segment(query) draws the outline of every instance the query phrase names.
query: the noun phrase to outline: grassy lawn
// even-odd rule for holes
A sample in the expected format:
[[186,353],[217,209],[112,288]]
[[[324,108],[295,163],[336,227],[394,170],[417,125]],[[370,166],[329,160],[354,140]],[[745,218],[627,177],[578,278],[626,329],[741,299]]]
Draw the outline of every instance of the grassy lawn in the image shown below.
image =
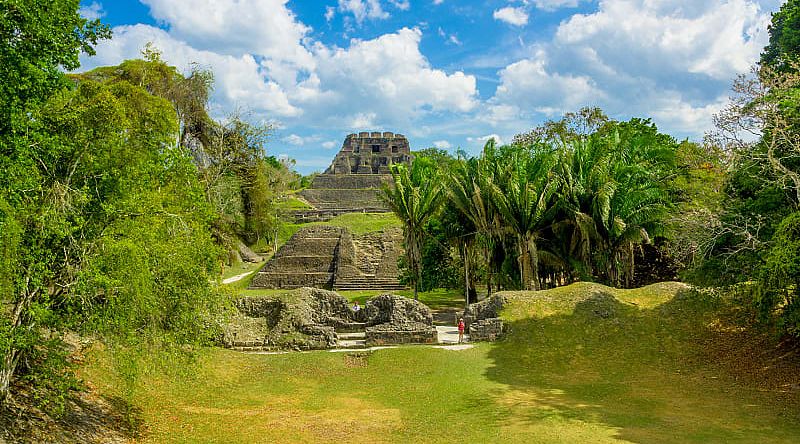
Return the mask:
[[[453,308],[460,309],[464,309],[464,297],[460,290],[444,289],[437,289],[427,292],[420,292],[418,295],[419,300],[430,308],[434,310]],[[365,302],[373,297],[386,292],[387,291],[371,291],[344,291],[338,292],[351,301],[357,301],[363,306]],[[413,290],[408,289],[404,290],[391,292],[408,298],[413,298]]]
[[399,219],[392,213],[346,213],[335,217],[326,222],[312,223],[308,225],[328,225],[348,228],[354,234],[358,235],[381,231],[388,228],[401,228],[402,225]]
[[[749,382],[753,379],[707,354],[719,336],[721,301],[691,293],[677,284],[664,284],[631,291],[612,290],[590,284],[579,284],[538,293],[514,293],[505,315],[512,331],[505,340],[460,351],[414,346],[349,354],[324,352],[251,355],[216,349],[204,351],[195,376],[179,378],[146,377],[134,399],[148,432],[139,443],[408,442],[451,443],[455,441],[529,443],[794,443],[800,438],[798,395]],[[101,353],[84,371],[97,387],[114,396],[114,378]]]
[[251,272],[257,271],[263,266],[265,262],[257,263],[242,262],[229,266],[225,266],[222,275],[220,279],[222,280],[226,279],[246,273]]

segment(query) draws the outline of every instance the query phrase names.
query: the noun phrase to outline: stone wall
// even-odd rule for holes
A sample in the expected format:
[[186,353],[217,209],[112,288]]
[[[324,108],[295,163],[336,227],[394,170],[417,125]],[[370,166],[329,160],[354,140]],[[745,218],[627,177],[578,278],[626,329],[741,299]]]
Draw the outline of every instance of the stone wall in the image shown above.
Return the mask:
[[330,348],[336,345],[337,341],[335,327],[353,324],[356,312],[351,309],[349,301],[335,292],[314,288],[300,288],[288,295],[276,297],[251,297],[243,298],[235,302],[240,314],[232,318],[226,327],[222,341],[225,346],[239,350],[248,351],[275,349],[296,349],[301,350]]
[[489,318],[472,322],[470,325],[468,330],[470,341],[494,341],[502,335],[504,328],[504,322],[499,318]]
[[438,342],[438,337],[436,328],[432,326],[420,326],[420,328],[413,330],[395,330],[387,328],[369,327],[366,328],[366,346],[368,347],[395,344],[434,344]]
[[389,174],[391,164],[402,163],[409,163],[411,159],[409,142],[404,135],[387,132],[363,132],[356,134],[351,134],[346,137],[341,149],[334,159],[330,167],[326,170],[324,174]]
[[304,287],[347,289],[369,289],[396,290],[404,288],[398,281],[399,273],[397,262],[401,253],[402,235],[400,228],[387,229],[383,232],[354,236],[345,228],[325,226],[314,226],[300,229],[254,277],[251,283],[252,288],[290,289]]
[[332,288],[334,279],[335,267],[335,259],[341,236],[345,229],[339,227],[321,226],[301,228],[254,277],[251,283],[252,288],[269,288],[288,289],[305,287]]
[[383,185],[392,184],[392,176],[383,174],[347,174],[343,175],[325,174],[320,174],[315,177],[310,188],[321,189],[380,189]]
[[478,303],[469,305],[462,315],[471,341],[493,341],[499,338],[504,331],[504,326],[503,322],[500,318],[500,313],[508,299],[503,294],[496,294]]
[[[386,205],[381,199],[381,190],[376,188],[350,189],[308,188],[300,192],[301,196],[316,209],[321,211],[343,209],[362,210],[367,208],[372,209],[377,212],[383,211],[384,212],[389,211]],[[308,213],[308,209],[303,211]]]

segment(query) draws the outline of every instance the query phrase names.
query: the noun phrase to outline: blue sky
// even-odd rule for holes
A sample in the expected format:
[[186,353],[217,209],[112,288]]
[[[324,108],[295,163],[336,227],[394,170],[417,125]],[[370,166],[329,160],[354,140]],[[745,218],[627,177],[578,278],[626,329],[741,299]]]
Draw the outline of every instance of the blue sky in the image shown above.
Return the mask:
[[767,24],[783,0],[139,0],[82,0],[82,14],[100,18],[114,28],[114,39],[99,44],[96,57],[83,57],[83,70],[136,58],[149,41],[162,51],[165,60],[186,72],[194,62],[215,72],[215,88],[211,105],[215,117],[222,118],[237,110],[254,122],[269,122],[275,127],[268,154],[295,158],[298,171],[305,173],[326,169],[347,134],[360,131],[391,131],[406,134],[414,150],[434,146],[454,151],[459,148],[476,154],[490,136],[504,142],[544,121],[585,106],[600,106],[613,118],[650,117],[661,130],[681,139],[699,140],[711,127],[711,116],[725,104],[733,77],[750,69],[768,39]]

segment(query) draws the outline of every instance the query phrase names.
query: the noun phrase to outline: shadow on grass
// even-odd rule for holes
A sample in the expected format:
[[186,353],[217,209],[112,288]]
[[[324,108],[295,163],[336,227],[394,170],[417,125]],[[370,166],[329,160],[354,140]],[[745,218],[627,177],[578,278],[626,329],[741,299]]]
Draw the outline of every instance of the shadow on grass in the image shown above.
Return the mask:
[[[741,340],[742,330],[720,328],[719,312],[726,305],[719,299],[684,288],[666,302],[653,308],[643,309],[634,304],[620,301],[609,291],[593,291],[559,314],[537,317],[532,307],[531,316],[509,321],[510,334],[490,349],[489,358],[494,362],[485,375],[508,388],[495,394],[497,403],[509,408],[516,427],[530,427],[547,423],[556,428],[598,425],[614,431],[612,438],[635,442],[797,442],[800,432],[796,392],[788,399],[762,387],[754,387],[751,379],[742,379],[736,370],[723,364],[731,359],[709,355],[709,344]],[[514,303],[536,305],[537,294],[532,293],[529,300]]]

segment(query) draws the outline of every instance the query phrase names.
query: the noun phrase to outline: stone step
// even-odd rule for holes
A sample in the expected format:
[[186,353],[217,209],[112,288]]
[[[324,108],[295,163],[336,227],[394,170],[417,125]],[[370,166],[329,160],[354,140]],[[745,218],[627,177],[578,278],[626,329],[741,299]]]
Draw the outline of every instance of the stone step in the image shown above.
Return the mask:
[[337,325],[336,330],[337,334],[348,333],[363,333],[366,327],[366,323],[360,322],[352,322],[350,323]]
[[353,349],[357,349],[366,348],[366,340],[361,340],[355,339],[353,340],[339,340],[337,346],[339,348]]
[[351,332],[349,333],[337,333],[337,336],[340,341],[344,340],[348,340],[365,339],[367,333],[363,332]]

